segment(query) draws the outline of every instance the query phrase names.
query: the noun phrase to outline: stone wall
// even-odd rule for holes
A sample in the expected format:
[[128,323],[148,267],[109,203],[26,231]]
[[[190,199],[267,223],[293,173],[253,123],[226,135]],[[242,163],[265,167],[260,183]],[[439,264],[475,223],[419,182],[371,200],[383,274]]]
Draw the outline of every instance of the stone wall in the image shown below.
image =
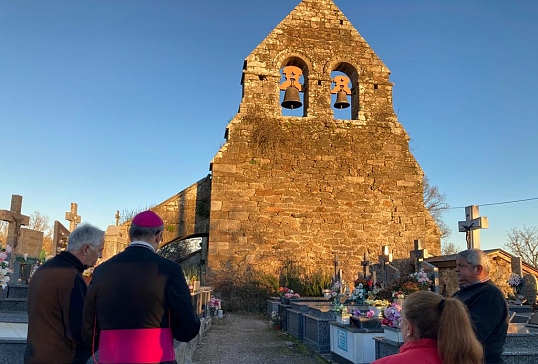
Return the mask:
[[[163,219],[165,228],[163,236],[163,243],[167,243],[174,240],[184,238],[190,235],[198,233],[207,233],[209,229],[209,214],[211,186],[211,177],[207,176],[180,192],[174,195],[151,209],[158,214]],[[130,220],[119,226],[109,226],[106,232],[105,239],[105,246],[103,254],[103,259],[105,260],[124,250],[129,243],[128,232],[131,220]]]
[[[425,248],[433,254],[440,254],[440,233],[423,203],[423,172],[409,150],[409,138],[393,111],[390,72],[331,0],[303,0],[245,60],[243,75],[243,97],[239,112],[230,122],[226,131],[226,142],[212,161],[211,208],[209,238],[209,268],[216,270],[230,261],[268,273],[278,273],[287,261],[292,260],[310,272],[331,269],[334,254],[338,254],[345,280],[352,282],[361,266],[361,258],[367,249],[375,262],[382,245],[389,245],[395,257],[407,257],[415,239],[421,239]],[[304,117],[282,117],[279,96],[280,70],[287,65],[300,66],[306,76],[303,99]],[[336,120],[330,104],[331,73],[334,69],[346,73],[354,83],[351,99],[351,116],[349,120]]]

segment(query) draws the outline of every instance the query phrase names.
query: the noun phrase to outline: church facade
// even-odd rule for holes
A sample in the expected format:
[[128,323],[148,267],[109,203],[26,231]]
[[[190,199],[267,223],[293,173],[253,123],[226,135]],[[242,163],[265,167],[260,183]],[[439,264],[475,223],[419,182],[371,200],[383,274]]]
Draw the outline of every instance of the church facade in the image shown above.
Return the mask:
[[365,252],[376,262],[382,246],[387,246],[395,258],[408,257],[416,238],[434,255],[440,254],[440,231],[423,203],[423,172],[409,149],[409,137],[393,110],[390,71],[332,0],[304,0],[243,60],[242,97],[238,112],[225,129],[225,142],[210,163],[211,174],[153,209],[162,215],[166,225],[165,241],[179,240],[191,235],[205,235],[200,260],[202,271],[225,272],[230,264],[264,274],[278,275],[285,266],[292,263],[306,273],[332,270],[335,258],[344,269],[344,279],[350,283],[355,279]]

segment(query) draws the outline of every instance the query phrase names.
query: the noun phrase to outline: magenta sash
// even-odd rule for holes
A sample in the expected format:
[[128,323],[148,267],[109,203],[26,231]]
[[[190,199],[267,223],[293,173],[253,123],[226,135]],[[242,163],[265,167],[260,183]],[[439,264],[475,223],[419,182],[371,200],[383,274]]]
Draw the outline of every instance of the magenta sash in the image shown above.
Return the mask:
[[100,331],[99,350],[99,363],[157,363],[175,360],[172,332],[170,328],[151,328],[149,329],[104,330]]

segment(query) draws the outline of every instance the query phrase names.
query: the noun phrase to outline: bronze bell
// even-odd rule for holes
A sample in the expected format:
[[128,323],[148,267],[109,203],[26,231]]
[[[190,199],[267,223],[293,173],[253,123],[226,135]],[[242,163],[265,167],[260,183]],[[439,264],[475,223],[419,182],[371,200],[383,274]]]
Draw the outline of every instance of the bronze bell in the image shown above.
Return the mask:
[[284,98],[281,104],[282,107],[290,109],[300,108],[302,105],[302,103],[299,96],[299,91],[296,87],[292,86],[289,86],[285,91]]
[[337,97],[336,101],[334,105],[335,108],[340,109],[348,108],[350,105],[348,101],[347,100],[347,95],[345,91],[341,90],[337,92]]

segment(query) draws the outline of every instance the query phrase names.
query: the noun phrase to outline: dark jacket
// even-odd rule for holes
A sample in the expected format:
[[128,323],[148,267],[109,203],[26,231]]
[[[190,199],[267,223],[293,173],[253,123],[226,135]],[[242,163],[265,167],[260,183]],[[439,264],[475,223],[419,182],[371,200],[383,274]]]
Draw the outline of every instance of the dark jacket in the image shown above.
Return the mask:
[[43,264],[34,274],[29,285],[27,306],[28,310],[28,331],[24,357],[24,363],[86,363],[91,354],[91,348],[83,343],[81,335],[81,325],[83,305],[87,287],[82,275],[84,267],[77,257],[68,252],[61,252],[60,254]]
[[508,309],[506,301],[501,291],[489,280],[485,282],[475,284],[462,288],[453,295],[462,301],[466,306],[470,312],[471,320],[475,328],[477,339],[483,344],[485,355],[485,364],[499,364],[504,362],[501,356],[503,352],[507,334],[508,326]]
[[[86,298],[83,317],[83,336],[86,342],[90,343],[94,340],[96,347],[99,342],[99,334],[101,330],[128,330],[148,328],[166,328],[171,327],[173,336],[178,341],[188,342],[197,336],[200,326],[200,321],[192,304],[191,295],[182,270],[178,264],[162,257],[145,247],[139,246],[129,246],[126,250],[101,264],[95,268],[91,284],[88,289],[88,294]],[[94,319],[97,322],[94,339]]]

